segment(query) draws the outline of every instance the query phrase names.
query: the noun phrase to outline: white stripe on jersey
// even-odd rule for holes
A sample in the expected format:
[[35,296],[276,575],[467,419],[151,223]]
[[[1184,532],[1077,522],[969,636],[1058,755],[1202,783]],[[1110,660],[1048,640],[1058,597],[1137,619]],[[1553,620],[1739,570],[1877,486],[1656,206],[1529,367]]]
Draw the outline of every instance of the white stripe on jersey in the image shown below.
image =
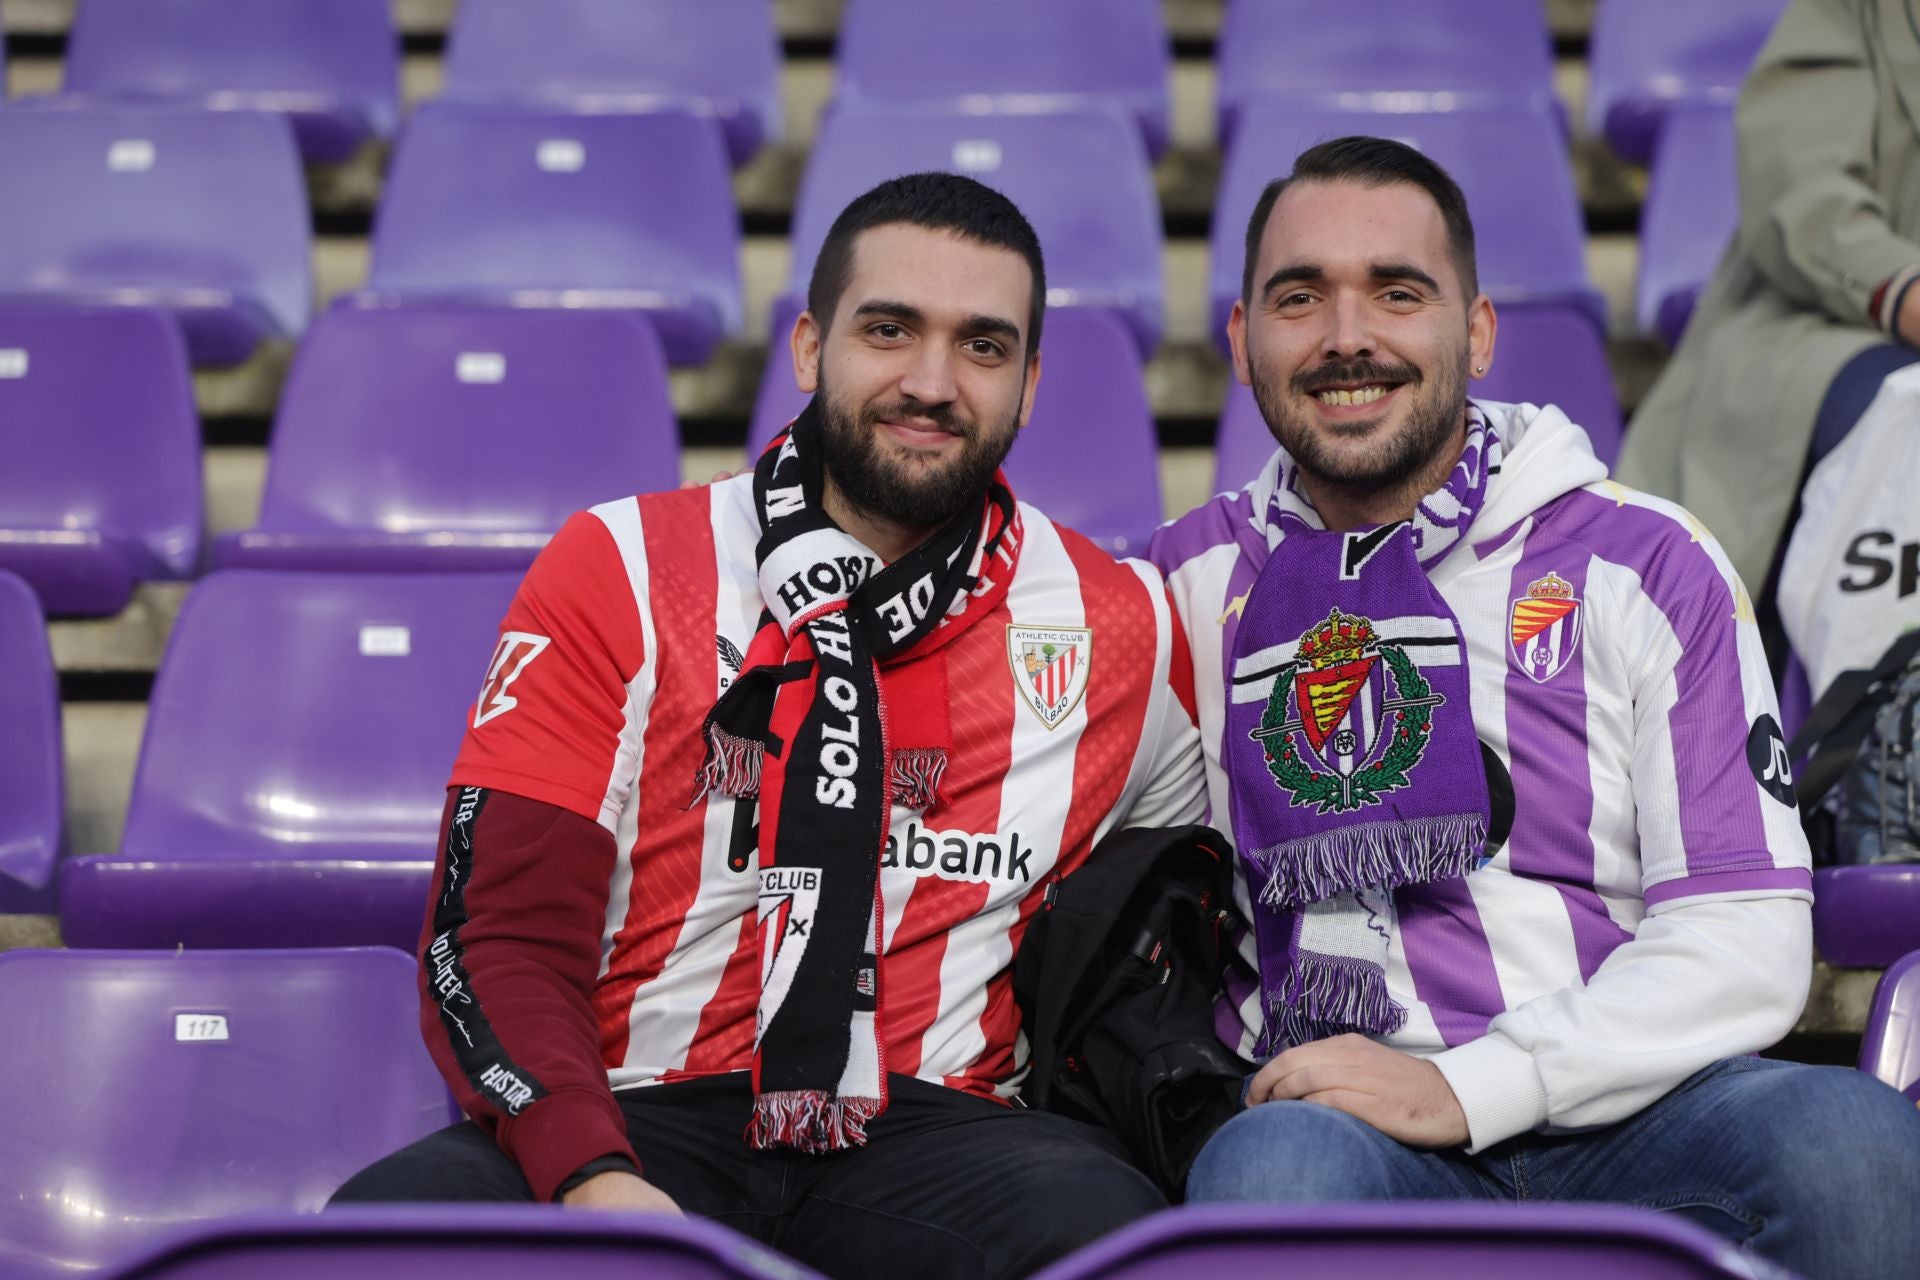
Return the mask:
[[596,506],[591,512],[606,526],[621,557],[636,606],[643,642],[643,662],[626,689],[621,738],[609,775],[601,808],[600,825],[612,831],[616,841],[616,855],[609,885],[598,977],[606,976],[614,937],[626,918],[632,879],[632,855],[636,844],[639,803],[638,782],[644,767],[643,719],[654,694],[656,636],[650,611],[638,608],[636,602],[647,599],[649,570],[636,501],[628,498]]

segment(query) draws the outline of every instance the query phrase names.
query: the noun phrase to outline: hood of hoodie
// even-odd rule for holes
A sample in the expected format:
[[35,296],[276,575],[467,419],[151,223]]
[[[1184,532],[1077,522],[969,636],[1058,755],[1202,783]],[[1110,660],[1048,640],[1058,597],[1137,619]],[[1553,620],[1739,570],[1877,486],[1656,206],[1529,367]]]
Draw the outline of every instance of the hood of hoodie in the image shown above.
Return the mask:
[[1490,477],[1485,502],[1463,541],[1463,547],[1496,540],[1558,498],[1606,479],[1607,469],[1594,454],[1587,434],[1556,407],[1474,400],[1503,441],[1504,455],[1499,471]]

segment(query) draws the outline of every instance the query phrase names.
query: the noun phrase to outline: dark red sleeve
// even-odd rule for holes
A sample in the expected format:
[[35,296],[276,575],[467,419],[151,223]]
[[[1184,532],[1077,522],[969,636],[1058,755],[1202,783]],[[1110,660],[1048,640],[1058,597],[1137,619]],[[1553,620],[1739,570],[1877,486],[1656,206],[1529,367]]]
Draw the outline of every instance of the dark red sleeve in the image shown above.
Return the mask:
[[490,1132],[521,1168],[539,1201],[550,1201],[561,1183],[587,1162],[607,1155],[635,1160],[620,1110],[608,1086],[589,998],[598,971],[606,889],[615,859],[615,839],[604,827],[562,807],[480,787],[450,787],[428,914],[422,936],[422,1029],[428,1048],[468,1115]]

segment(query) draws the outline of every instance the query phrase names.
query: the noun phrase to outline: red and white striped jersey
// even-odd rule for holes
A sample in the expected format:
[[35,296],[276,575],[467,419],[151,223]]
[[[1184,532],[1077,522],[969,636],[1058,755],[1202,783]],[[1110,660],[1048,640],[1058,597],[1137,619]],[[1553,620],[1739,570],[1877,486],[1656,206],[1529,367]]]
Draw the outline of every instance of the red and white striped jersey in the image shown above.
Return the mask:
[[[733,858],[736,801],[716,796],[695,802],[704,717],[733,676],[760,616],[751,474],[710,487],[624,499],[573,517],[531,568],[506,619],[451,782],[512,793],[574,811],[614,834],[618,855],[606,895],[599,975],[590,996],[603,1063],[615,1088],[749,1068],[759,984],[755,859]],[[889,1069],[986,1095],[1012,1093],[1025,1065],[1009,962],[1048,881],[1079,866],[1099,837],[1120,826],[1194,822],[1205,809],[1203,762],[1192,709],[1190,664],[1157,571],[1137,560],[1117,563],[1086,540],[1023,505],[1023,546],[1005,602],[946,648],[953,748],[938,802],[925,812],[895,807],[881,873],[883,1034]]]

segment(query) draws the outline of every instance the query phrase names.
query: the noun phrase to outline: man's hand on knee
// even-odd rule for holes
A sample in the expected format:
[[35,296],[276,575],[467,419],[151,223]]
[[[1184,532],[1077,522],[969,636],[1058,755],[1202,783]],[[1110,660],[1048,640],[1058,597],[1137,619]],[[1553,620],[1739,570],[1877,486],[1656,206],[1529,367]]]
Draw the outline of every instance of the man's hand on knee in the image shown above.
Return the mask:
[[1439,1069],[1427,1061],[1388,1047],[1357,1034],[1347,1034],[1288,1049],[1268,1062],[1254,1077],[1245,1100],[1248,1106],[1279,1100],[1300,1100],[1330,1107],[1358,1118],[1395,1140],[1411,1146],[1434,1148],[1464,1145],[1469,1139],[1468,1123],[1461,1106]]
[[609,1171],[588,1178],[563,1196],[562,1203],[569,1207],[603,1210],[622,1210],[660,1212],[678,1215],[683,1211],[668,1195],[633,1173]]

